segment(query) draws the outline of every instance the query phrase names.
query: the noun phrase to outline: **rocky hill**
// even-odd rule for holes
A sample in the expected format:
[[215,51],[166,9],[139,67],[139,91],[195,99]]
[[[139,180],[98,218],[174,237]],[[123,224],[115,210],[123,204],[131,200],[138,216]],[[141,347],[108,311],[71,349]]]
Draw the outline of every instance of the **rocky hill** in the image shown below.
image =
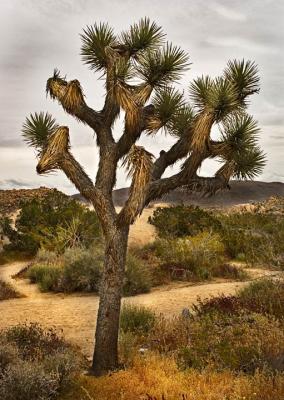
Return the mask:
[[[192,194],[186,191],[179,189],[173,191],[154,202],[159,203],[163,202],[167,203],[178,204],[183,203],[197,205],[204,207],[212,207],[216,208],[225,207],[230,207],[235,205],[258,202],[264,201],[273,196],[284,196],[284,183],[278,182],[245,181],[244,181],[230,181],[231,190],[221,192],[212,197],[206,198],[202,197],[198,194]],[[122,206],[126,200],[128,195],[128,188],[118,189],[113,191],[113,198],[116,206]],[[77,193],[74,197],[81,201],[86,201]]]

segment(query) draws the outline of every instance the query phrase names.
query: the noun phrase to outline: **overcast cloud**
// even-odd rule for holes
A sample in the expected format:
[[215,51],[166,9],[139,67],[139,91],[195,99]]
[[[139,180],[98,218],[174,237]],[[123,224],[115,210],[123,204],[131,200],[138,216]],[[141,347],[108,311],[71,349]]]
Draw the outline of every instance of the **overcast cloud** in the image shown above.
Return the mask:
[[[83,165],[91,177],[95,177],[97,158],[97,151],[92,133],[88,128],[76,122],[61,109],[59,105],[46,98],[44,85],[56,66],[70,79],[78,78],[83,86],[89,105],[99,109],[102,105],[104,91],[102,83],[80,60],[80,41],[79,34],[85,26],[105,20],[119,33],[141,17],[148,16],[162,26],[169,40],[180,46],[190,54],[191,68],[183,78],[180,86],[185,90],[192,79],[202,74],[219,75],[229,59],[240,58],[255,60],[259,67],[261,80],[261,93],[253,98],[249,110],[259,122],[261,129],[261,145],[267,154],[268,162],[260,180],[284,182],[283,160],[284,142],[284,80],[283,76],[284,56],[283,34],[284,30],[284,2],[277,0],[229,0],[225,1],[187,0],[176,0],[172,2],[164,0],[11,0],[0,0],[0,77],[1,81],[0,102],[0,188],[50,186],[71,193],[76,191],[61,172],[44,178],[35,174],[36,159],[33,150],[25,147],[20,134],[22,122],[30,112],[45,110],[51,112],[59,123],[70,127],[71,139],[75,156]],[[143,137],[140,142],[157,155],[162,148],[168,148],[173,140],[161,134],[155,138]],[[202,174],[211,174],[216,167],[215,162],[207,162],[202,169]],[[126,186],[124,171],[119,171],[117,187]],[[116,134],[120,134],[121,124],[117,123]]]

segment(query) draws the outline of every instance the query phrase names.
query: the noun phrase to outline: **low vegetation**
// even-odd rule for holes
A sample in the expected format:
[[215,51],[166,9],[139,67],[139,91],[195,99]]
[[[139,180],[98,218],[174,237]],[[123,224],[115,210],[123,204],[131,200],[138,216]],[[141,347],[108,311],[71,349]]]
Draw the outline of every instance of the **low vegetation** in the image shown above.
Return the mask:
[[242,400],[274,400],[284,397],[284,356],[283,303],[284,287],[283,282],[275,280],[263,280],[252,283],[232,297],[220,296],[199,302],[186,313],[173,318],[167,318],[161,315],[156,315],[150,310],[141,306],[127,305],[122,308],[119,345],[121,362],[124,368],[116,373],[100,378],[93,378],[85,376],[77,377],[68,391],[60,396],[60,400],[70,400],[74,398],[109,400],[123,399],[164,400],[180,399],[199,400]]
[[254,205],[250,212],[245,208],[235,209],[228,213],[217,211],[206,211],[194,206],[179,206],[167,208],[157,208],[149,220],[150,223],[154,225],[161,240],[165,240],[174,247],[177,240],[185,240],[190,237],[198,243],[198,238],[201,234],[213,237],[218,234],[218,241],[223,245],[224,253],[228,259],[235,259],[246,262],[247,265],[258,265],[262,264],[271,267],[284,268],[284,219],[278,216],[283,214],[283,198],[275,198],[271,206],[272,198],[266,202]]
[[0,301],[15,298],[21,297],[21,296],[13,287],[13,286],[0,279]]
[[[35,261],[26,273],[32,283],[37,283],[42,291],[49,291],[70,293],[77,291],[98,293],[103,267],[103,259],[104,255],[102,246],[99,242],[94,244],[88,249],[79,248],[67,249],[63,254],[57,255],[56,253],[47,251],[40,251],[37,256]],[[128,257],[123,291],[125,296],[148,292],[152,285],[152,277],[150,268],[145,266],[136,256],[130,253]]]
[[51,193],[44,198],[34,199],[24,202],[20,205],[21,210],[16,219],[14,228],[12,221],[7,217],[2,218],[0,222],[3,234],[6,235],[10,243],[3,246],[5,251],[21,252],[25,255],[35,255],[38,250],[42,248],[59,253],[63,252],[65,249],[80,246],[86,247],[90,246],[95,238],[99,238],[101,234],[98,219],[95,212],[90,210],[76,201],[56,191]]
[[75,374],[79,372],[84,365],[84,361],[81,355],[56,332],[52,329],[45,330],[36,324],[25,324],[12,327],[0,333],[0,396],[1,400],[46,400],[56,398],[60,392],[68,386]]

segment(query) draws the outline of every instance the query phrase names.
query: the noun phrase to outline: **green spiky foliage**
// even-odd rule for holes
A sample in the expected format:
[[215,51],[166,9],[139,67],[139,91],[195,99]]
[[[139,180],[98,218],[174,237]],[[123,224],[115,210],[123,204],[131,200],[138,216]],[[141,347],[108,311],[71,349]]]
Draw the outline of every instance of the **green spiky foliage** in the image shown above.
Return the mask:
[[193,109],[188,105],[184,105],[183,107],[179,108],[177,112],[175,112],[170,121],[168,125],[168,132],[173,136],[177,136],[175,137],[181,138],[184,134],[191,126],[193,122],[195,114]]
[[164,48],[153,51],[148,51],[140,57],[136,69],[139,77],[144,81],[154,88],[163,87],[180,79],[182,73],[190,66],[188,55],[183,50],[176,46],[174,46],[170,43],[167,43]]
[[104,23],[96,24],[92,26],[87,26],[81,35],[82,42],[81,53],[83,62],[88,65],[90,69],[97,71],[104,71],[107,65],[107,60],[106,49],[107,47],[115,44],[116,40],[113,30],[108,24]]
[[164,36],[161,28],[155,22],[151,22],[149,18],[142,18],[139,22],[132,25],[129,30],[122,33],[121,36],[121,42],[130,56],[138,56],[139,52],[144,51],[147,49],[154,49],[158,47],[162,44]]
[[245,100],[248,96],[259,92],[259,78],[257,65],[253,62],[249,60],[248,61],[240,60],[234,60],[228,62],[227,67],[224,72],[224,78],[231,82],[235,89],[238,94],[238,98],[240,102],[245,107],[247,104]]
[[179,92],[179,91],[172,87],[166,87],[158,90],[152,100],[152,103],[155,109],[155,113],[153,117],[149,122],[148,128],[150,133],[154,133],[158,131],[161,127],[168,128],[171,122],[175,115],[179,113],[181,109],[185,108],[185,101],[183,97],[183,93]]
[[207,76],[203,77],[194,80],[190,87],[190,96],[193,103],[198,112],[206,111],[212,113],[215,122],[219,122],[232,112],[237,112],[240,106],[240,103],[238,98],[238,94],[235,87],[229,80],[219,77],[214,80]]
[[239,179],[251,179],[260,174],[265,164],[266,158],[264,154],[257,145],[260,131],[257,125],[257,122],[253,120],[252,116],[245,114],[241,116],[233,116],[225,121],[221,129],[221,141],[223,145],[221,161],[234,162],[235,168],[234,176]]
[[49,113],[39,112],[40,113],[35,112],[34,114],[30,114],[30,116],[26,118],[22,128],[22,135],[26,143],[30,146],[36,149],[37,153],[40,154],[47,144],[48,140],[52,133],[54,133],[59,127],[54,118]]

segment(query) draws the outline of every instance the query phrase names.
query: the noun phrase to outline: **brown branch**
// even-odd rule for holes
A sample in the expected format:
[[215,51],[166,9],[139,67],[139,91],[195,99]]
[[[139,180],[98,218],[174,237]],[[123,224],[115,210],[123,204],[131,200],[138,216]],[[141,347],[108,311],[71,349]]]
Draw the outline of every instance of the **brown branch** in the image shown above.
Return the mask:
[[99,145],[105,142],[106,138],[110,139],[108,131],[107,134],[102,130],[103,126],[103,119],[102,114],[94,110],[87,105],[85,101],[83,92],[79,81],[77,80],[67,81],[59,76],[59,72],[55,71],[54,76],[48,79],[46,89],[47,93],[50,95],[52,99],[56,99],[62,106],[66,112],[74,116],[83,123],[88,125],[96,132]]
[[73,183],[83,197],[84,197],[92,203],[102,224],[103,229],[105,234],[107,234],[109,228],[113,226],[116,216],[115,210],[111,202],[109,202],[100,189],[95,187],[92,181],[83,168],[74,158],[70,151],[69,132],[68,127],[61,126],[55,131],[49,139],[46,147],[42,153],[36,169],[38,174],[44,174],[56,170],[62,170],[70,181]]
[[191,150],[200,152],[204,151],[208,144],[211,130],[214,121],[212,117],[209,113],[204,112],[196,116],[192,124],[188,126],[181,138],[167,151],[162,151],[159,157],[154,164],[153,175],[153,180],[160,179],[167,167],[172,165],[179,160],[187,156],[190,151]]
[[[151,105],[149,105],[140,109],[136,115],[130,113],[126,113],[125,118],[125,123],[124,132],[117,143],[117,147],[118,159],[119,159],[129,152],[132,146],[139,138],[144,130],[147,129],[147,122],[151,115],[152,116],[154,112],[154,107]],[[132,120],[136,116],[137,125],[134,125]]]
[[118,216],[118,224],[132,224],[139,213],[141,213],[143,209],[145,200],[145,196],[147,191],[147,187],[150,181],[153,164],[152,160],[154,156],[142,147],[134,145],[128,155],[124,162],[124,164],[129,171],[129,173],[132,177],[132,182],[130,188],[130,193],[128,198],[124,206]]

